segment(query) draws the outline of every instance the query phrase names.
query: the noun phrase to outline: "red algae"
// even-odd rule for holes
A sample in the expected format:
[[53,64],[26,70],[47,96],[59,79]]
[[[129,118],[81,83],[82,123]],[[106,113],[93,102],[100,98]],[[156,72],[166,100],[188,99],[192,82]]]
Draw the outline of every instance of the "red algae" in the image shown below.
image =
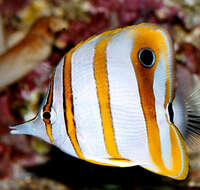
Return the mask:
[[7,177],[11,177],[12,175],[12,163],[10,158],[11,154],[10,155],[11,151],[11,148],[4,144],[0,143],[0,178],[3,179]]
[[13,173],[13,168],[15,164],[17,164],[23,166],[30,166],[43,163],[43,162],[47,159],[39,155],[32,149],[31,145],[31,141],[32,137],[28,137],[21,135],[18,136],[13,138],[9,135],[3,135],[0,140],[0,179],[2,179],[12,177]]
[[200,74],[199,71],[200,73],[200,66],[199,68],[200,62],[200,50],[191,44],[189,43],[181,43],[179,49],[177,53],[178,56],[179,54],[179,58],[180,60],[180,56],[182,61],[192,73]]
[[26,6],[27,6],[30,1],[31,0],[13,0],[15,1],[11,0],[1,0],[0,3],[0,12],[1,12],[3,16],[8,17],[6,16],[11,16],[15,15]]
[[85,40],[92,35],[101,33],[107,29],[108,29],[109,25],[109,21],[105,14],[101,13],[97,13],[96,15],[92,16],[91,21],[90,19],[89,23],[77,20],[73,20],[69,21],[69,27],[65,34],[67,36],[68,42],[70,42],[74,44],[74,45],[83,40]]
[[5,132],[4,131],[8,132],[8,130],[6,130],[8,125],[12,124],[17,121],[15,119],[15,118],[11,112],[10,105],[10,95],[11,97],[10,93],[6,93],[8,94],[4,94],[0,96],[0,103],[1,107],[0,112],[0,125],[1,123],[0,132],[1,134]]

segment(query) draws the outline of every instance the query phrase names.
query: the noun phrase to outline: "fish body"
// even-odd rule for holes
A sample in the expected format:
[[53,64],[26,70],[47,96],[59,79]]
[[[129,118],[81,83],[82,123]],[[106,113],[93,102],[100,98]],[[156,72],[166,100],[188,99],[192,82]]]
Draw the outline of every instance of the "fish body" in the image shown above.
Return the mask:
[[111,166],[127,167],[132,166],[139,165],[146,169],[158,174],[180,180],[186,178],[188,174],[188,160],[185,143],[183,137],[181,126],[175,126],[183,123],[184,119],[182,112],[175,113],[174,102],[177,98],[176,109],[182,109],[183,101],[179,101],[180,98],[175,97],[175,67],[172,44],[168,33],[163,29],[155,24],[141,24],[113,30],[92,37],[85,41],[80,43],[66,54],[60,62],[57,67],[51,78],[48,92],[42,104],[37,116],[32,120],[20,125],[10,127],[12,134],[26,134],[35,136],[55,145],[66,153],[78,158],[97,164]]

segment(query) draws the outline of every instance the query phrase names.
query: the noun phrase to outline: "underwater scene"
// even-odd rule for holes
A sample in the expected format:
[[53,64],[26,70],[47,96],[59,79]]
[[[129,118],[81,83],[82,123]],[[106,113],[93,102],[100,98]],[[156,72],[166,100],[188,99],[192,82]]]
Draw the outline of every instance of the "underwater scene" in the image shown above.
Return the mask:
[[0,0],[0,156],[0,190],[178,190],[195,190],[200,189],[200,0]]

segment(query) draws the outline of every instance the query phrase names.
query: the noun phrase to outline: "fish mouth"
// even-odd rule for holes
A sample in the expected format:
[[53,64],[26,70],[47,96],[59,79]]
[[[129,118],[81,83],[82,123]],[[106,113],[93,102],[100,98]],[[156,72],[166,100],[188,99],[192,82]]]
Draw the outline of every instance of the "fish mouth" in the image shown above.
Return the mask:
[[35,127],[34,120],[35,122],[37,118],[37,114],[35,117],[23,123],[11,126],[9,126],[10,132],[10,134],[23,134],[32,135],[32,131],[34,131],[34,125]]

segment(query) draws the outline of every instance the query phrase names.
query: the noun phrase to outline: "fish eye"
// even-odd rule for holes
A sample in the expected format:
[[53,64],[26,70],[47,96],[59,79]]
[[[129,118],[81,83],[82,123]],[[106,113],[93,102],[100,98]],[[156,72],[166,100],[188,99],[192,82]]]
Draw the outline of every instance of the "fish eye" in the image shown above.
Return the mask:
[[145,67],[149,68],[153,66],[155,62],[155,53],[153,52],[154,51],[148,48],[144,48],[140,50],[138,56],[138,58],[141,64]]
[[42,115],[44,119],[48,120],[52,117],[51,116],[50,112],[45,111],[44,113],[43,111],[43,115]]
[[174,114],[173,107],[172,103],[169,103],[167,107],[168,111],[168,118],[171,124],[172,123],[174,122]]
[[53,107],[51,107],[51,111],[50,112],[48,111],[43,111],[41,117],[42,115],[42,119],[44,120],[48,120],[52,123],[54,123],[56,119],[56,113]]

